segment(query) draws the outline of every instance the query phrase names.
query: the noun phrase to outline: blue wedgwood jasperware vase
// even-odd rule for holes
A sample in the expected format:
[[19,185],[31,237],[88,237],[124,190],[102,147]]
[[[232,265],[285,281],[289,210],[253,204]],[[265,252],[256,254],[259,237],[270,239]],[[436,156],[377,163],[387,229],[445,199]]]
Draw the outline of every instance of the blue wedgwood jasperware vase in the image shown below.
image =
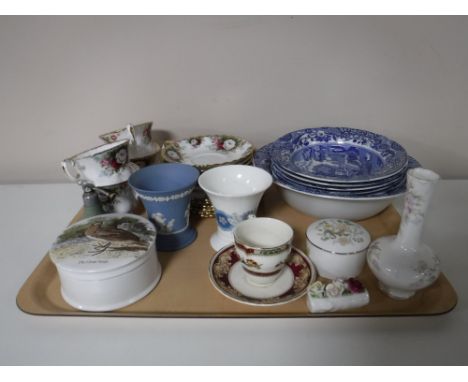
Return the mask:
[[168,164],[157,164],[146,167],[136,172],[130,177],[129,182],[136,195],[143,203],[149,218],[157,228],[156,246],[159,251],[174,251],[186,247],[196,239],[197,233],[189,222],[191,195],[199,175],[199,171],[191,165],[170,163]]

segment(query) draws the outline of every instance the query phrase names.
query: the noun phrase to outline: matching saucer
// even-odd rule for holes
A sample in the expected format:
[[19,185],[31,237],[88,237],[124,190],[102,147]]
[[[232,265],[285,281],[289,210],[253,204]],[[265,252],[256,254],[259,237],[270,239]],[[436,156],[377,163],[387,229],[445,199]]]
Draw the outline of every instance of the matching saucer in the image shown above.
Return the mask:
[[256,286],[250,283],[246,280],[245,273],[241,265],[240,259],[235,250],[234,244],[222,249],[215,254],[210,262],[209,273],[210,279],[214,287],[226,297],[238,302],[245,304],[257,306],[269,306],[285,304],[300,298],[306,294],[308,285],[316,279],[316,272],[314,267],[305,254],[297,248],[293,248],[291,255],[286,265],[278,279],[273,284],[266,286]]

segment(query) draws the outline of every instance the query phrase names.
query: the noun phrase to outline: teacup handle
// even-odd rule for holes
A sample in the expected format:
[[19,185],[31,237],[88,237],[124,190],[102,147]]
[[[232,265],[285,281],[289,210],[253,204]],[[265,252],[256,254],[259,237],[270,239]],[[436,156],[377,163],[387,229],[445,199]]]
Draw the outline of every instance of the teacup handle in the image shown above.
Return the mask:
[[161,149],[161,153],[162,159],[168,162],[171,162],[175,160],[168,157],[167,152],[168,149],[170,149],[175,146],[176,142],[177,141],[171,140],[165,140],[163,144]]
[[136,142],[135,132],[134,130],[134,126],[131,124],[129,124],[128,123],[127,128],[131,136],[130,141],[130,143],[132,143]]
[[[66,159],[61,162],[61,164],[62,168],[67,176],[73,181],[79,183],[80,181],[80,176],[78,172],[76,170],[74,166],[75,166],[75,162],[71,159]],[[75,176],[70,170],[70,167],[74,169]]]

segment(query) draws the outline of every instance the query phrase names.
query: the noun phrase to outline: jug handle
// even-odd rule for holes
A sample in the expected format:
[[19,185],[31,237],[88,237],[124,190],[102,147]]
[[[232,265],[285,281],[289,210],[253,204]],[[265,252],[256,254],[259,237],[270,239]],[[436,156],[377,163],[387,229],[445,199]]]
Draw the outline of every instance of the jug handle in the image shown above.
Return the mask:
[[75,173],[75,175],[74,176],[70,170],[70,166],[71,167],[74,169],[75,163],[72,159],[66,159],[61,162],[61,164],[62,168],[65,173],[72,181],[80,183],[80,177],[79,173],[75,170],[74,171]]

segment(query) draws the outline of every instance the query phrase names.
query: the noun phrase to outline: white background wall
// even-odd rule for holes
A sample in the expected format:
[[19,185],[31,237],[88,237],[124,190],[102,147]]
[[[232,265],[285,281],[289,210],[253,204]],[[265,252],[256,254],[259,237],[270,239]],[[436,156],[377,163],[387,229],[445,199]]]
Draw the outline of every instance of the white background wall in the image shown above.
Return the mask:
[[184,137],[204,133],[231,133],[247,138],[259,147],[290,131],[306,127],[329,126],[345,126],[369,129],[399,141],[417,159],[446,178],[468,178],[468,16],[391,16],[175,17],[17,17],[1,16],[0,24],[0,183],[67,181],[59,165],[62,159],[99,144],[98,134],[122,127],[128,122],[154,121],[159,139]]

